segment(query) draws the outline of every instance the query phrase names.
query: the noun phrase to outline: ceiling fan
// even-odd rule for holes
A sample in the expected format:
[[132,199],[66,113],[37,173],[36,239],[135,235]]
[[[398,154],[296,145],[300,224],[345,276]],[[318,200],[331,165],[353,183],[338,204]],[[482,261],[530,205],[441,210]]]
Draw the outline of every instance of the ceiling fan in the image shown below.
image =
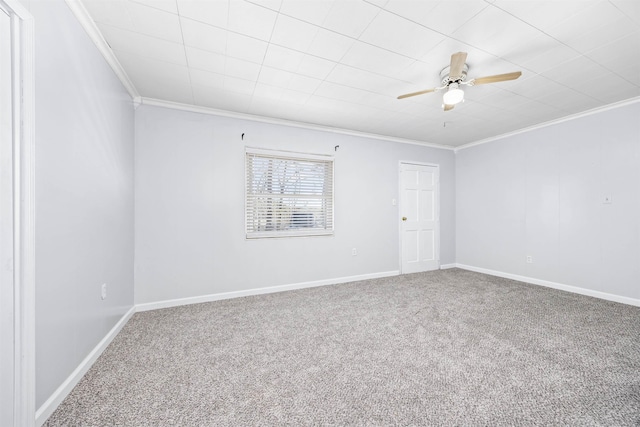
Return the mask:
[[464,92],[460,86],[473,86],[483,84],[494,83],[503,81],[514,80],[520,77],[522,73],[520,71],[471,79],[465,82],[468,70],[468,66],[465,62],[467,57],[467,52],[458,52],[451,55],[451,60],[450,65],[444,68],[440,74],[441,82],[442,86],[402,95],[397,98],[402,99],[410,97],[438,91],[446,90],[443,96],[443,108],[445,112],[453,109],[455,105],[463,101],[464,97]]

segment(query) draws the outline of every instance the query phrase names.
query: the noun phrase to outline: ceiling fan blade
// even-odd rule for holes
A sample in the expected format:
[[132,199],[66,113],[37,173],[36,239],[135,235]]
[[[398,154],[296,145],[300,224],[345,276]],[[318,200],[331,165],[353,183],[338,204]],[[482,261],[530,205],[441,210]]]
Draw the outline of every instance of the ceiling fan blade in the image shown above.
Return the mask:
[[430,89],[429,89],[412,93],[402,95],[397,97],[397,99],[402,99],[410,97],[424,94],[428,93],[433,92],[437,89],[436,88],[432,88]]
[[483,84],[494,83],[503,81],[514,80],[521,76],[522,72],[518,71],[519,72],[515,72],[497,75],[489,76],[478,78],[473,79],[473,85],[478,85]]
[[443,106],[443,110],[445,111],[449,111],[453,109],[454,109],[455,105],[444,104]]
[[467,56],[467,52],[459,52],[451,55],[451,58],[449,74],[449,80],[453,81],[461,77],[464,65],[466,61]]

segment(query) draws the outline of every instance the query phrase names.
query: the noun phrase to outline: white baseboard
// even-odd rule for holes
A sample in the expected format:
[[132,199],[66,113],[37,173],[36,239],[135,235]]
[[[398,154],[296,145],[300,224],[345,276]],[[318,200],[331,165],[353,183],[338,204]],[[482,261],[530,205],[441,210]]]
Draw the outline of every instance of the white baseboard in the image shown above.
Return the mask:
[[558,283],[519,275],[467,265],[457,263],[455,266],[462,269],[486,274],[490,275],[519,281],[579,294],[616,302],[640,307],[640,299],[636,299],[584,288],[562,284]]
[[455,263],[451,263],[449,264],[441,264],[440,267],[441,270],[448,269],[456,268],[457,266],[457,264]]
[[135,305],[126,313],[122,317],[116,324],[107,334],[85,358],[71,374],[36,412],[36,426],[42,426],[82,378],[91,367],[136,311]]
[[248,296],[280,292],[292,290],[344,283],[399,275],[400,271],[389,271],[345,277],[298,283],[261,288],[212,294],[200,296],[137,304],[136,311],[139,312],[184,305],[208,302]]

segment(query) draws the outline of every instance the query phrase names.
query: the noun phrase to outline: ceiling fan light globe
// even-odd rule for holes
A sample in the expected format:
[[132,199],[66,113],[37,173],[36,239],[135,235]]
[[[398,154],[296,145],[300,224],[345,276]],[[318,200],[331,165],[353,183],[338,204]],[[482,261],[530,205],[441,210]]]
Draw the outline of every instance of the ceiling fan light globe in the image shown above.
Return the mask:
[[464,91],[458,88],[452,88],[450,87],[448,91],[443,95],[443,103],[447,105],[454,105],[459,103],[463,101],[464,97]]

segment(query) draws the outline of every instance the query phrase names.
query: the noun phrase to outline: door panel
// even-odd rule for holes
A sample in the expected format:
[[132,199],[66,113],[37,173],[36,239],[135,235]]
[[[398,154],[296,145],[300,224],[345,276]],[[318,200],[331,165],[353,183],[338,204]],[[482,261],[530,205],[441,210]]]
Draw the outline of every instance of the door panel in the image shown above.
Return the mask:
[[435,192],[431,190],[422,190],[419,200],[421,204],[420,210],[421,216],[421,220],[426,221],[435,221],[435,199],[434,201]]
[[421,230],[420,243],[423,245],[420,249],[421,261],[425,262],[435,260],[435,233],[431,230]]
[[411,230],[405,233],[404,238],[405,242],[403,254],[403,258],[407,260],[408,263],[417,263],[419,260],[418,256],[420,252],[418,246],[419,242],[418,237],[414,230]]
[[401,273],[409,273],[439,269],[439,229],[438,206],[439,201],[438,184],[438,167],[405,163],[401,163],[400,167],[401,199],[400,205],[401,225]]
[[406,189],[404,193],[404,201],[406,201],[405,209],[404,214],[408,219],[408,221],[416,221],[419,210],[418,208],[419,198],[418,190],[414,189]]

